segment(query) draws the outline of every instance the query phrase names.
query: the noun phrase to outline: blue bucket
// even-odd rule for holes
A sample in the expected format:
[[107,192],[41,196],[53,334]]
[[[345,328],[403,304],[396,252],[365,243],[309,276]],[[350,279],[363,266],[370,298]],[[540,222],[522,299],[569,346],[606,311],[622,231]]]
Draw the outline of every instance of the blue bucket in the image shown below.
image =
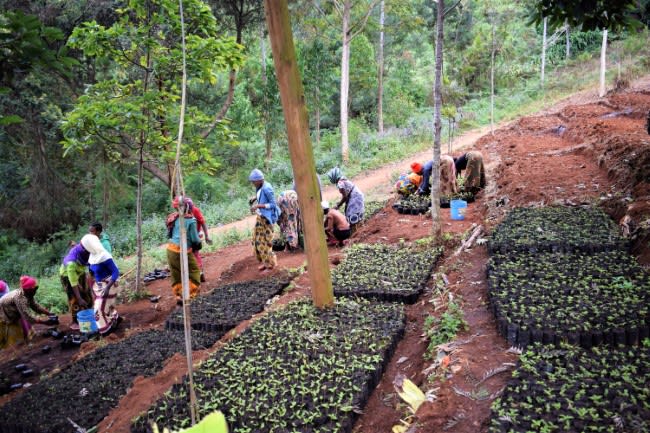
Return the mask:
[[467,208],[467,202],[463,200],[451,200],[450,204],[451,216],[451,220],[464,220],[464,216]]
[[98,327],[95,318],[95,313],[93,309],[87,309],[85,310],[81,310],[77,313],[77,317],[79,325],[79,329],[81,333],[94,333],[98,331]]

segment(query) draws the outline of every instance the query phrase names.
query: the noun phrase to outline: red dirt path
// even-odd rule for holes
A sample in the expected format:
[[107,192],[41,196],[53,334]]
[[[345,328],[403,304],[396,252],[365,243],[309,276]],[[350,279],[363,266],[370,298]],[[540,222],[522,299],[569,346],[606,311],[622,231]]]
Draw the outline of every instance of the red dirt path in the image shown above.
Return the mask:
[[[464,221],[450,221],[448,210],[442,210],[443,231],[452,235],[437,271],[448,278],[448,295],[460,300],[469,329],[460,334],[449,356],[447,369],[436,369],[431,381],[423,371],[434,362],[423,358],[427,343],[422,337],[424,317],[435,314],[431,288],[416,304],[407,307],[407,332],[354,428],[357,433],[387,432],[409,414],[396,395],[392,382],[400,372],[425,390],[435,389],[435,401],[422,404],[414,419],[412,433],[439,431],[470,433],[486,431],[490,404],[506,382],[509,372],[499,373],[480,383],[486,372],[516,362],[517,356],[508,352],[506,342],[497,335],[494,321],[486,307],[486,247],[479,246],[452,258],[459,238],[479,223],[491,229],[512,207],[556,204],[600,204],[616,219],[626,223],[634,243],[634,251],[645,265],[650,264],[648,243],[650,227],[650,137],[645,132],[643,118],[650,108],[650,78],[638,82],[636,89],[599,99],[591,95],[581,95],[577,106],[571,99],[542,115],[523,118],[479,139],[478,134],[460,139],[457,149],[478,140],[473,147],[482,152],[486,163],[488,186],[469,207]],[[177,354],[156,377],[145,379],[139,378],[115,410],[100,424],[98,432],[127,433],[130,420],[154,401],[186,372],[185,358]],[[400,215],[391,210],[390,203],[354,235],[354,242],[410,242],[429,235],[431,224],[425,216]],[[248,241],[205,255],[206,290],[228,282],[260,278]],[[162,299],[156,305],[144,300],[120,306],[119,310],[126,318],[124,326],[109,339],[119,339],[130,333],[161,325],[174,304],[167,279],[150,283],[148,290]],[[30,347],[0,355],[1,371],[9,371],[16,363],[28,361],[39,371],[48,372],[93,349],[97,343],[85,343],[80,353],[61,351],[53,340],[39,336]],[[365,192],[375,187],[381,197],[390,189],[389,179],[392,172],[406,166],[406,161],[368,174],[357,182]],[[295,279],[292,289],[277,299],[271,309],[298,297],[310,295],[308,271]],[[299,268],[304,262],[304,254],[283,252],[278,255],[280,268]],[[245,321],[210,350],[194,353],[194,361],[199,361],[249,324]],[[341,249],[329,248],[330,261],[333,267],[341,258]],[[41,354],[40,350],[45,343],[55,346],[48,355]],[[21,392],[17,391],[0,399],[0,404]],[[425,159],[428,152],[412,158]],[[326,197],[333,198],[333,192],[327,190]],[[427,287],[433,287],[433,278]]]

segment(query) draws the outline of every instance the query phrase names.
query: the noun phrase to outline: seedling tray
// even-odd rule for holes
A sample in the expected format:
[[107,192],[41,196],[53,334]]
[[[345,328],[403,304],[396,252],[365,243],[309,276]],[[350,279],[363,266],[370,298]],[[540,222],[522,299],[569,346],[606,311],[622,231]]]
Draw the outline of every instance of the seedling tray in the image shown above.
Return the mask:
[[[295,302],[262,318],[199,366],[193,377],[197,392],[199,419],[216,409],[225,413],[231,433],[303,432],[326,432],[349,433],[358,415],[381,377],[383,370],[404,330],[405,318],[402,306],[396,304],[376,303],[364,300],[339,299],[334,307],[318,311],[308,300]],[[132,424],[131,433],[152,432],[151,422],[176,430],[189,426],[190,419],[187,397],[187,381],[173,388]]]
[[514,208],[505,219],[493,232],[488,243],[488,250],[489,254],[525,252],[533,253],[544,252],[564,252],[568,253],[579,251],[590,253],[605,251],[628,251],[628,243],[620,234],[612,219],[599,209],[590,207],[585,208],[552,206],[537,208]]
[[[267,279],[247,281],[220,286],[214,289],[210,293],[192,300],[190,306],[193,329],[208,332],[219,332],[224,333],[231,329],[241,322],[249,319],[255,314],[262,311],[268,299],[280,293],[289,283],[289,279],[267,278]],[[169,316],[165,323],[166,329],[183,330],[183,316],[182,307],[177,307]]]
[[335,296],[356,296],[390,302],[414,303],[423,290],[433,268],[442,254],[442,248],[397,247],[383,244],[355,244],[347,250],[345,260],[331,273]]
[[[107,344],[80,360],[66,367],[58,373],[32,386],[0,408],[0,433],[78,433],[68,419],[85,428],[93,427],[102,420],[127,392],[136,376],[152,376],[162,369],[164,362],[176,352],[184,353],[184,337],[182,332],[158,330],[150,330],[126,338],[114,344]],[[193,332],[192,333],[193,351],[212,346],[223,334]]]
[[610,350],[606,346],[588,350],[564,345],[558,349],[535,345],[523,354],[519,364],[501,397],[494,402],[488,433],[563,432],[650,432],[650,351],[646,348],[629,348],[625,350]]
[[650,321],[650,277],[636,262],[632,256],[620,251],[592,253],[551,253],[507,255],[493,255],[488,262],[488,293],[491,307],[496,318],[499,331],[512,345],[524,346],[535,342],[554,344],[565,341],[588,348],[599,344],[622,345],[635,345],[648,336]]

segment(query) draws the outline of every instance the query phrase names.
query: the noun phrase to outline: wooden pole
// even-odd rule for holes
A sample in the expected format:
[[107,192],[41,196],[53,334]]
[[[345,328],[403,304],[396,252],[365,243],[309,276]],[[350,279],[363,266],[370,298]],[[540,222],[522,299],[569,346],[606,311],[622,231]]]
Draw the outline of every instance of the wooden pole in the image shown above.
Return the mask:
[[333,293],[323,223],[323,213],[320,203],[320,195],[316,176],[314,158],[309,133],[308,117],[302,83],[297,64],[287,4],[287,0],[264,0],[267,21],[273,56],[287,131],[289,148],[292,165],[300,207],[303,218],[305,237],[305,247],[314,305],[320,309],[333,305]]
[[184,330],[185,352],[188,371],[189,404],[190,408],[191,425],[195,425],[198,407],[193,378],[193,358],[191,336],[191,315],[190,304],[188,250],[186,229],[185,222],[185,214],[187,210],[185,199],[180,161],[181,146],[183,138],[184,124],[184,119],[186,104],[187,72],[186,74],[186,54],[185,33],[183,9],[183,1],[179,0],[179,9],[181,29],[182,57],[182,65],[183,69],[182,80],[182,84],[181,105],[175,164],[176,170],[176,190],[178,194],[182,194],[179,200],[178,217],[180,232],[180,256],[182,291],[182,301]]

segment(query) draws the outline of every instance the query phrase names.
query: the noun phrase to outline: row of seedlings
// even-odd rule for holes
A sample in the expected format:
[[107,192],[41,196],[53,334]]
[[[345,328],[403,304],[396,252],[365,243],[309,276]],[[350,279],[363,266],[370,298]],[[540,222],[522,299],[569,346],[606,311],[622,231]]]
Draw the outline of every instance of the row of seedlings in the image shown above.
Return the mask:
[[525,346],[532,342],[551,344],[562,340],[588,348],[602,343],[619,344],[635,344],[647,336],[650,319],[648,304],[650,300],[650,278],[626,251],[626,243],[609,217],[597,208],[582,208],[548,207],[548,208],[516,208],[495,231],[489,243],[490,259],[488,263],[488,293],[490,305],[498,323],[498,330],[512,345]]
[[[354,422],[380,378],[386,363],[404,332],[405,320],[403,308],[395,304],[375,303],[362,299],[340,298],[332,308],[318,310],[309,300],[296,301],[261,318],[200,365],[193,376],[197,394],[199,419],[215,410],[223,411],[232,433],[351,432]],[[148,410],[132,423],[131,433],[153,432],[152,424],[179,429],[190,425],[186,378],[182,384],[175,386]]]
[[437,261],[441,256],[443,251],[441,247],[432,248],[404,247],[382,244],[356,244],[347,249],[345,259],[332,273],[332,279],[335,296],[357,296],[391,302],[414,303],[422,292],[429,277]]
[[[102,420],[127,392],[136,376],[150,377],[158,373],[173,353],[185,353],[184,334],[174,325],[178,314],[174,311],[167,330],[157,329],[134,334],[115,343],[103,346],[57,373],[32,386],[0,408],[0,433],[75,433],[79,431],[73,423],[86,428],[94,426]],[[199,326],[192,333],[193,351],[210,347],[235,325],[262,310],[270,297],[278,293],[288,284],[287,280],[270,279],[241,285],[232,285],[214,289],[207,297],[214,302],[210,305],[221,313],[208,321],[209,326]],[[246,293],[245,303],[233,303],[233,286]],[[197,297],[192,304],[202,304],[203,297]],[[202,323],[207,322],[197,314]]]
[[549,344],[564,341],[587,348],[605,343],[611,345],[633,345],[649,336],[650,324],[650,277],[627,252],[620,251],[589,253],[580,252],[568,253],[522,253],[511,256],[494,254],[488,264],[488,282],[491,308],[496,318],[499,331],[511,344],[523,347],[535,342]]
[[510,343],[527,347],[502,396],[493,403],[489,433],[541,431],[547,432],[590,431],[598,432],[649,431],[650,349],[636,346],[648,337],[650,278],[627,252],[627,246],[610,218],[595,208],[552,208],[517,209],[497,228],[489,245],[488,282],[490,305],[497,319],[499,331]]
[[387,201],[385,200],[381,201],[376,200],[370,201],[365,202],[364,208],[364,212],[363,221],[366,222],[370,220],[374,216],[383,210],[386,205]]
[[488,433],[539,432],[592,432],[596,433],[639,432],[650,432],[650,349],[628,348],[617,350],[602,346],[587,350],[563,343],[556,347],[536,344],[529,347],[520,358],[519,364],[502,395],[493,405]]
[[609,251],[628,250],[628,243],[626,239],[622,238],[616,226],[609,216],[599,209],[591,207],[573,207],[551,206],[538,208],[516,208],[510,211],[502,223],[495,228],[489,240],[488,247],[488,254],[509,254],[523,252],[535,253],[547,251],[552,252],[568,253],[576,251],[591,253],[602,251]]
[[[406,197],[403,197],[393,203],[393,207],[398,213],[405,214],[412,214],[414,215],[426,213],[431,207],[431,197],[428,195],[422,195],[413,194]],[[440,196],[440,208],[449,208],[452,200],[463,200],[469,203],[475,202],[475,197],[473,193],[469,191],[465,191],[447,195]]]

